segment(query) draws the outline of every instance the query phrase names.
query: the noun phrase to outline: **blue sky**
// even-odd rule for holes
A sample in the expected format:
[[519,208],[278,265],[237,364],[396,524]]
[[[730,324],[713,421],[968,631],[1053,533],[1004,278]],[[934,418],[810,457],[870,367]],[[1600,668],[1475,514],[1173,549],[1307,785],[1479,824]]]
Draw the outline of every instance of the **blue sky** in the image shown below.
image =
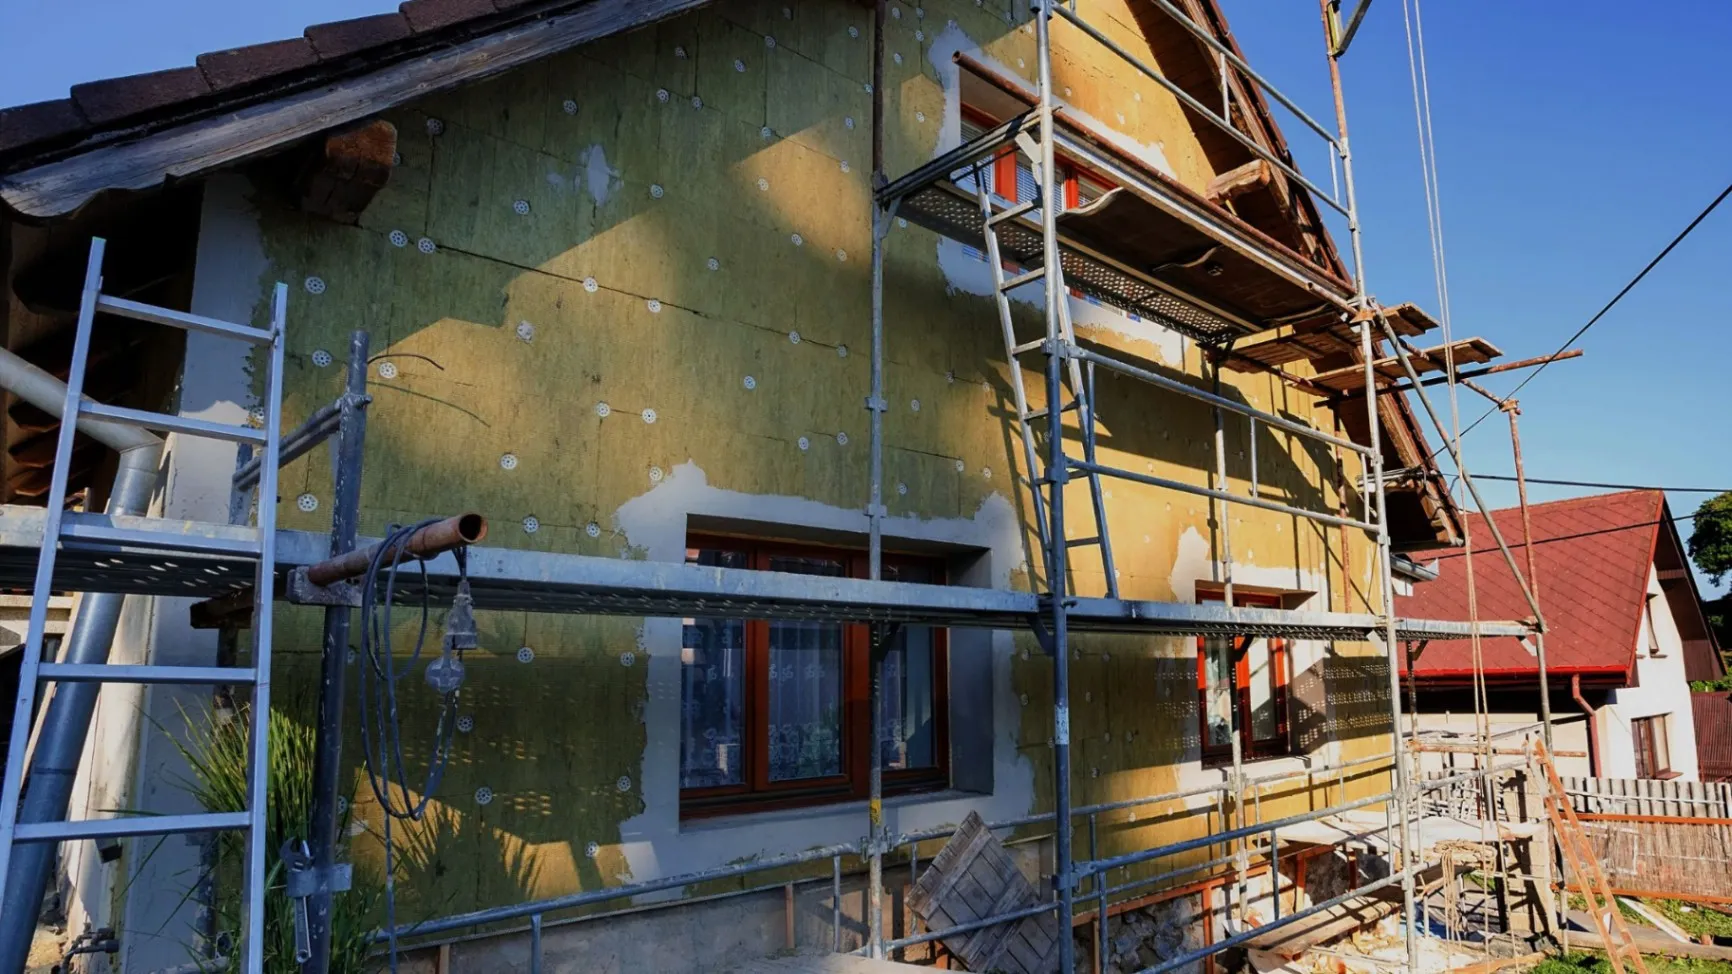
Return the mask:
[[[1652,15],[1619,0],[1431,0],[1424,16],[1455,335],[1483,336],[1513,358],[1549,353],[1603,304],[1732,178],[1732,139],[1719,72],[1732,28],[1732,4],[1695,0]],[[1732,488],[1732,449],[1718,402],[1725,394],[1728,253],[1732,253],[1732,208],[1729,202],[1584,338],[1585,358],[1552,366],[1522,393],[1522,435],[1530,477]],[[75,82],[189,64],[199,52],[296,35],[306,24],[393,9],[363,0],[305,0],[292,4],[242,4],[217,0],[66,0],[11,5],[0,16],[0,105],[60,97]],[[1370,286],[1386,305],[1410,300],[1436,311],[1400,0],[1377,0],[1343,65]],[[1229,18],[1251,62],[1321,120],[1332,115],[1317,8],[1310,0],[1224,0]],[[1506,421],[1494,415],[1464,442],[1469,469],[1505,474],[1511,467]],[[1284,128],[1314,180],[1326,182],[1325,157],[1300,123],[1283,118]],[[1485,483],[1481,487],[1494,507],[1514,502],[1513,486]],[[1464,424],[1484,411],[1483,399],[1462,392]],[[1674,513],[1689,513],[1704,495],[1672,494]],[[1579,489],[1534,487],[1535,500],[1574,495]],[[1501,394],[1519,379],[1495,375],[1483,383]]]
[[[1601,307],[1732,179],[1732,139],[1719,72],[1732,28],[1732,5],[1694,1],[1655,17],[1611,0],[1499,2],[1488,0],[1432,0],[1422,6],[1455,336],[1483,336],[1513,359],[1548,354]],[[1521,433],[1527,472],[1534,478],[1732,488],[1732,440],[1714,405],[1725,393],[1727,255],[1732,254],[1732,206],[1729,201],[1581,340],[1585,358],[1553,364],[1521,392]],[[1386,305],[1410,300],[1436,311],[1401,0],[1377,0],[1342,64],[1370,287]],[[1318,117],[1331,106],[1316,3],[1225,0],[1230,21],[1251,63]],[[1512,471],[1507,420],[1497,414],[1463,440],[1468,469],[1502,474]],[[1490,505],[1514,504],[1514,485],[1480,484]],[[1465,389],[1460,395],[1464,426],[1490,404]],[[1669,498],[1675,514],[1689,513],[1707,495],[1674,493]],[[1533,487],[1533,500],[1573,496],[1581,489]],[[1515,387],[1519,374],[1482,380],[1500,395]],[[1299,122],[1283,123],[1291,142],[1302,146]]]

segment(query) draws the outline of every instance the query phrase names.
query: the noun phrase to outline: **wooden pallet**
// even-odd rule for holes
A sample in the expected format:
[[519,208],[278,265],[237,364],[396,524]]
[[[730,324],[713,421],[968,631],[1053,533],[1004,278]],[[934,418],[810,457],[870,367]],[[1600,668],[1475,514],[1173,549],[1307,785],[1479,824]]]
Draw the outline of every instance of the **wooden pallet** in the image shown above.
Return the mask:
[[[1022,874],[1007,850],[972,811],[916,882],[908,898],[909,906],[930,930],[939,931],[1036,905],[1044,899]],[[1048,912],[943,938],[945,948],[973,972],[1001,971],[1007,974],[1047,974],[1058,969],[1059,938],[1070,934],[1053,913]]]

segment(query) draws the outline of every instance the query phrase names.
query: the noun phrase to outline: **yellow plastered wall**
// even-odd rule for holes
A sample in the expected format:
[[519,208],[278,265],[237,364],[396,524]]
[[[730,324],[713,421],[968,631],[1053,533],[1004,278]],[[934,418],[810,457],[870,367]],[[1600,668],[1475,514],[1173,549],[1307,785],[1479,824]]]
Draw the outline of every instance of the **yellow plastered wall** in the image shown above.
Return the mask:
[[[306,217],[262,195],[257,203],[272,279],[292,282],[285,416],[292,421],[339,393],[348,332],[370,329],[375,353],[363,493],[363,531],[465,509],[487,515],[494,546],[641,558],[615,513],[690,463],[716,488],[862,510],[868,493],[866,396],[870,350],[870,14],[853,3],[726,0],[702,11],[523,67],[498,79],[388,112],[399,132],[401,164],[356,227]],[[638,620],[493,613],[481,617],[482,651],[470,657],[465,709],[473,718],[432,801],[438,841],[421,840],[399,920],[629,881],[619,824],[640,813],[646,677]],[[899,223],[886,242],[885,501],[892,515],[966,520],[994,494],[1010,499],[1033,543],[1003,347],[991,302],[950,282],[934,234]],[[1073,720],[1076,804],[1173,791],[1198,741],[1193,640],[1114,637],[1073,640]],[[1033,85],[1036,43],[1026,17],[1002,0],[891,4],[885,148],[892,177],[937,154],[947,110],[943,52],[958,44]],[[1159,151],[1179,180],[1200,189],[1213,174],[1175,99],[1063,25],[1055,27],[1057,82],[1071,105]],[[1214,415],[1199,403],[1103,374],[1098,393],[1102,462],[1204,486],[1213,480]],[[1190,578],[1177,579],[1183,546],[1202,544],[1206,566],[1219,536],[1205,498],[1112,481],[1106,498],[1123,594],[1145,599],[1189,598]],[[1362,610],[1374,549],[1364,537],[1239,506],[1230,510],[1234,562],[1308,578],[1318,608]],[[1336,644],[1313,669],[1308,744],[1339,739],[1344,760],[1387,748],[1383,663],[1368,646]],[[1030,636],[1018,636],[1012,676],[1022,721],[1011,732],[1036,781],[1033,809],[1051,805],[1051,666]],[[1263,496],[1332,511],[1338,502],[1336,457],[1263,429],[1257,446]],[[1103,854],[1178,840],[1220,824],[1207,810],[1161,817],[1148,810],[1103,822]],[[282,526],[326,530],[331,470],[319,450],[284,470]],[[1211,375],[1196,347],[1095,320],[1082,335],[1161,364],[1206,388]],[[283,608],[280,635],[286,697],[311,695],[320,643],[317,612]],[[1223,394],[1332,430],[1332,414],[1269,376],[1223,373]],[[1153,58],[1124,0],[1098,0],[1082,11],[1128,49]],[[1232,489],[1248,490],[1247,427],[1228,418],[1225,440]],[[1076,591],[1099,595],[1105,579],[1094,549],[1077,549],[1072,564]],[[1323,803],[1323,789],[1294,789],[1263,803],[1266,817]],[[431,728],[432,694],[404,691],[406,728]],[[1066,498],[1072,536],[1095,531],[1081,483]],[[364,782],[357,797],[361,820],[378,829],[378,812]],[[1347,796],[1375,793],[1381,777],[1350,779]],[[1025,373],[1034,407],[1044,399],[1040,374]],[[1019,328],[1038,329],[1035,309],[1018,305]],[[351,712],[350,758],[362,744]]]

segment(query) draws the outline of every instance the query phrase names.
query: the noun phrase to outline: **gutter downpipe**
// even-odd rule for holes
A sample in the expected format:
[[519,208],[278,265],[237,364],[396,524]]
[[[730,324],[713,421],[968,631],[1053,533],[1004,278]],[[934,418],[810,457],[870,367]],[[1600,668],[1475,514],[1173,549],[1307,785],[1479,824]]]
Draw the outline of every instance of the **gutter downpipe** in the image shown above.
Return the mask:
[[1587,726],[1589,742],[1590,777],[1599,777],[1601,763],[1597,719],[1598,709],[1588,703],[1581,690],[1581,679],[1579,673],[1571,677],[1571,691],[1573,699],[1587,716]]
[[[64,820],[101,684],[95,683],[60,683],[45,704],[38,739],[27,771],[24,797],[16,820],[21,824]],[[41,905],[58,850],[54,843],[21,843],[14,848],[6,881],[7,918],[0,922],[0,971],[21,970],[26,962]],[[119,453],[119,462],[106,508],[108,514],[146,514],[158,482],[163,440],[142,429],[80,417],[76,429]],[[99,664],[107,662],[126,596],[114,593],[87,593],[82,596],[59,655],[60,663]],[[11,352],[0,347],[0,388],[58,418],[63,418],[66,384]]]

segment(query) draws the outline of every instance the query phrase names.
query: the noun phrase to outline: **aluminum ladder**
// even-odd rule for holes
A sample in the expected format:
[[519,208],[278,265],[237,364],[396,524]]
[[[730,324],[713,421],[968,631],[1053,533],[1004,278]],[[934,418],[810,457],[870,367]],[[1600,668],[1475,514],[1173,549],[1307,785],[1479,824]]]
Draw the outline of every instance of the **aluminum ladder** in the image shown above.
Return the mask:
[[[8,874],[15,844],[244,830],[248,835],[243,870],[245,889],[244,972],[262,972],[266,868],[266,799],[276,504],[287,287],[280,282],[275,287],[268,330],[133,302],[101,293],[104,239],[93,237],[80,306],[38,563],[2,790],[0,794],[0,881]],[[126,683],[152,685],[250,685],[252,690],[247,809],[231,812],[21,823],[17,819],[39,684],[50,682]],[[218,553],[256,559],[252,667],[196,667],[110,664],[78,665],[43,662],[44,630],[57,553],[62,546],[124,547],[149,551]],[[61,530],[74,436],[81,416],[186,436],[221,439],[251,446],[261,452],[256,531],[242,540],[153,531],[129,527],[83,525],[74,539]],[[232,425],[98,403],[82,396],[94,318],[99,313],[239,340],[267,351],[268,361],[262,428]],[[4,882],[0,882],[0,917],[16,907],[4,902]]]
[[[1100,474],[1094,469],[1096,461],[1095,416],[1093,410],[1094,368],[1091,362],[1085,370],[1076,358],[1065,354],[1075,341],[1062,265],[1051,268],[1039,266],[1007,278],[999,240],[999,226],[1034,212],[1055,221],[1057,214],[1045,214],[1039,195],[1040,154],[1036,144],[1025,132],[1016,138],[1017,147],[1029,157],[1035,169],[1035,199],[1016,203],[996,212],[983,168],[998,157],[994,156],[974,167],[973,179],[983,222],[982,226],[1013,395],[1033,511],[1042,551],[1051,550],[1046,502],[1040,487],[1051,477],[1036,474],[1042,469],[1036,444],[1034,423],[1047,419],[1050,406],[1030,409],[1020,359],[1031,351],[1065,356],[1068,401],[1059,406],[1062,412],[1076,412],[1086,470],[1081,471],[1088,484],[1096,529],[1092,536],[1065,540],[1066,548],[1099,547],[1108,598],[1119,598],[1119,585],[1109,536]],[[1047,322],[1043,338],[1019,344],[1015,336],[1010,291],[1038,281],[1059,291],[1059,320]],[[1065,579],[1048,579],[1048,590],[1059,595],[1068,588]]]

